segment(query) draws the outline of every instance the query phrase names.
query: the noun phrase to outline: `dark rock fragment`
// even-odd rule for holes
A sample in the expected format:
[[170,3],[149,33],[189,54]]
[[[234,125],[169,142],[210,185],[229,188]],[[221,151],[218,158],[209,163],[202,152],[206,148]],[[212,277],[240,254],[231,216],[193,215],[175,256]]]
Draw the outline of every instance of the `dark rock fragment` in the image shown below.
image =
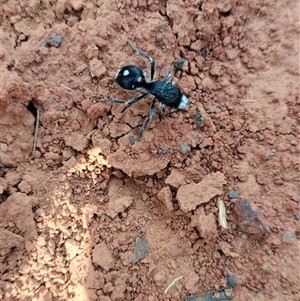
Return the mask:
[[231,300],[232,298],[232,296],[227,296],[223,290],[219,290],[221,291],[218,291],[219,297],[214,297],[214,295],[215,291],[210,292],[206,293],[200,295],[190,296],[185,297],[184,301],[216,301],[227,300]]
[[268,232],[267,228],[266,227],[259,216],[257,212],[253,210],[251,204],[249,200],[241,200],[237,202],[236,202],[233,209],[235,213],[237,220],[238,225],[241,231],[248,234],[267,234]]

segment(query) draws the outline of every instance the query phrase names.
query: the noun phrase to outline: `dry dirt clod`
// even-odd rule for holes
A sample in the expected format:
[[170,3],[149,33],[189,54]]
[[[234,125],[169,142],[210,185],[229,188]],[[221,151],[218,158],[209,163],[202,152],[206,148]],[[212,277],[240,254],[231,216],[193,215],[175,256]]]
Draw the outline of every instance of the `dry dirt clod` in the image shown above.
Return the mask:
[[158,193],[157,196],[158,200],[162,202],[166,207],[169,211],[175,210],[174,209],[172,201],[172,193],[169,187],[170,186],[165,186],[167,187],[163,187]]
[[216,221],[214,216],[215,215],[211,213],[207,215],[206,215],[203,207],[198,208],[200,209],[195,210],[194,214],[191,219],[191,226],[196,227],[199,232],[200,236],[205,240],[211,240],[217,237],[218,234]]
[[76,257],[77,253],[78,254],[80,243],[75,241],[74,239],[67,239],[65,243],[65,247],[68,258],[71,260]]
[[177,169],[173,168],[171,171],[170,175],[166,178],[165,183],[169,185],[174,188],[178,188],[183,185],[186,184],[186,177]]
[[220,172],[215,172],[204,176],[201,182],[197,184],[189,184],[182,186],[178,189],[177,196],[176,196],[179,203],[180,208],[185,212],[193,210],[200,204],[209,202],[214,196],[223,194],[222,188],[226,183],[225,176]]
[[36,227],[33,216],[32,209],[32,201],[30,197],[23,193],[17,192],[9,196],[7,200],[0,204],[0,215],[2,221],[14,221],[18,230],[23,233],[24,237],[27,239],[31,239],[36,238],[37,234]]
[[24,245],[24,239],[22,236],[12,233],[12,232],[5,229],[0,229],[1,245],[0,250],[2,255],[6,255],[10,253],[12,248],[18,247],[16,248],[22,248]]
[[115,264],[115,259],[112,253],[105,243],[104,242],[100,242],[102,243],[98,244],[94,247],[93,254],[93,262],[94,264],[99,266],[105,270],[107,271],[111,269]]

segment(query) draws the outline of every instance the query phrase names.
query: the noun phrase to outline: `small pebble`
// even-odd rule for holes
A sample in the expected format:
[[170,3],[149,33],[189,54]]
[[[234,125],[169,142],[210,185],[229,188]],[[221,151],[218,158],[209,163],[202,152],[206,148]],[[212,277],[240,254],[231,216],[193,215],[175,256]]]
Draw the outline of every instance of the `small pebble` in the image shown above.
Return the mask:
[[130,135],[128,138],[129,138],[129,141],[131,145],[134,145],[135,144],[135,140],[133,136]]
[[234,190],[230,190],[228,193],[228,197],[231,199],[237,199],[238,197],[238,192],[237,192]]
[[157,153],[162,154],[166,154],[167,152],[164,148],[160,147],[157,148]]
[[156,42],[162,42],[163,40],[163,35],[161,34],[157,34],[156,37]]
[[242,234],[241,237],[242,239],[247,240],[247,238],[248,238],[246,234]]
[[8,150],[8,145],[5,143],[0,143],[0,147],[3,152],[7,152]]
[[27,37],[28,36],[25,36],[22,32],[19,36],[19,40],[24,41],[26,41]]
[[50,46],[48,41],[47,40],[43,40],[41,44],[43,45],[41,46],[48,47]]
[[283,233],[281,237],[281,242],[287,244],[293,244],[295,240],[296,236],[294,233],[287,231]]
[[180,70],[182,70],[183,66],[186,61],[186,59],[184,58],[179,58],[175,63],[175,67]]
[[59,48],[62,42],[62,37],[59,35],[54,35],[51,39],[51,41],[54,47],[58,48],[58,46]]
[[229,276],[227,279],[227,282],[230,287],[234,287],[236,283],[236,277],[234,274],[233,276]]
[[188,154],[191,150],[191,149],[190,145],[186,143],[182,143],[181,145],[180,143],[179,149],[182,154]]
[[228,271],[224,269],[222,271],[222,275],[225,277],[229,276],[228,275]]
[[300,220],[300,213],[298,213],[294,215],[295,220]]
[[21,248],[17,247],[13,247],[12,250],[12,252],[16,253],[17,252],[21,251]]
[[244,22],[244,25],[247,26],[250,24],[250,20],[248,19],[247,18]]
[[201,125],[203,122],[203,118],[198,108],[196,108],[195,118],[196,124]]

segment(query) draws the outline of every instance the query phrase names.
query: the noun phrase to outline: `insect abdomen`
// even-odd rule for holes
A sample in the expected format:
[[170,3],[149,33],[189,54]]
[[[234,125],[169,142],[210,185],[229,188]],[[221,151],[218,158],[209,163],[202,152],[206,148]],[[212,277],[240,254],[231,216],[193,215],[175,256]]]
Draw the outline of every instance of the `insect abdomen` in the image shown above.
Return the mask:
[[155,81],[157,82],[148,83],[147,85],[147,89],[150,93],[156,97],[158,101],[172,108],[177,108],[180,104],[182,96],[182,94],[179,89],[175,86],[169,83],[165,83],[160,81]]

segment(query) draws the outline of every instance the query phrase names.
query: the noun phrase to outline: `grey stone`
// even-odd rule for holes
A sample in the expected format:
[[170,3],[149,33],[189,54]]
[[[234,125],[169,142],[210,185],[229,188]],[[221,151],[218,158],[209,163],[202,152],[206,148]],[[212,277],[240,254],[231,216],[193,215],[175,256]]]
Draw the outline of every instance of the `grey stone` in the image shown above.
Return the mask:
[[191,148],[189,144],[187,143],[182,143],[181,145],[180,143],[179,150],[182,154],[188,154],[191,150]]
[[237,199],[238,197],[238,192],[237,192],[234,190],[230,190],[228,193],[228,197],[231,199]]
[[132,260],[130,261],[133,263],[135,263],[143,259],[148,256],[149,252],[149,250],[147,242],[143,238],[139,237],[137,237],[135,243]]
[[293,244],[295,241],[296,235],[294,233],[287,231],[283,233],[281,237],[281,242],[287,244]]

